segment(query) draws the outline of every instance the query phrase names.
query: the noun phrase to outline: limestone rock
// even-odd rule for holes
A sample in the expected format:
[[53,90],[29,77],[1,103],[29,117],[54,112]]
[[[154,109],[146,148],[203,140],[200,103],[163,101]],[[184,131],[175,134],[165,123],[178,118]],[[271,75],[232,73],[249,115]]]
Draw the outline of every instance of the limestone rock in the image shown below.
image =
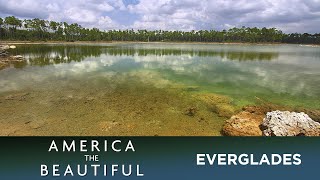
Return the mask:
[[11,66],[9,65],[12,63],[17,63],[24,62],[25,60],[23,56],[19,55],[13,56],[9,56],[9,52],[6,50],[11,49],[17,48],[15,47],[17,46],[0,45],[0,70],[4,69]]
[[6,48],[3,47],[5,46],[0,46],[0,56],[7,56],[8,54],[8,52]]
[[262,136],[262,133],[259,127],[263,119],[264,115],[262,114],[249,112],[247,111],[243,111],[233,116],[228,120],[225,123],[223,127],[222,133],[225,135],[230,136]]
[[23,59],[23,56],[19,55],[15,55],[17,56],[10,56],[14,59]]
[[280,111],[276,111],[268,112],[266,116],[263,120],[263,122],[260,127],[262,131],[264,136],[320,136],[320,123],[317,122],[312,120],[308,115],[302,112],[300,113],[285,111]]
[[6,50],[10,49],[10,46],[6,45],[0,45],[0,50]]
[[320,110],[312,109],[302,108],[298,108],[294,110],[298,112],[303,112],[305,113],[313,120],[320,123]]
[[19,62],[24,61],[24,57],[20,55],[15,55],[17,56],[10,56],[9,60],[12,62]]

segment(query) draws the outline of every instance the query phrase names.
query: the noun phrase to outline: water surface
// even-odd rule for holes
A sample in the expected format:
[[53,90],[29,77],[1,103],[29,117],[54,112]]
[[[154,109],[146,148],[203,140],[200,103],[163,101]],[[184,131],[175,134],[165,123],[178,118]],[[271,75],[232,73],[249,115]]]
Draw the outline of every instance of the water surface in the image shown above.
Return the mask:
[[[119,44],[110,44],[52,45],[19,45],[10,53],[25,56],[26,62],[13,64],[8,68],[0,71],[0,95],[1,115],[0,122],[4,128],[2,135],[220,135],[220,131],[224,121],[229,118],[231,112],[236,114],[243,106],[255,104],[263,101],[285,106],[320,109],[320,48],[294,45],[239,45],[140,43]],[[211,106],[208,102],[202,101],[204,96],[209,97],[216,103]]]

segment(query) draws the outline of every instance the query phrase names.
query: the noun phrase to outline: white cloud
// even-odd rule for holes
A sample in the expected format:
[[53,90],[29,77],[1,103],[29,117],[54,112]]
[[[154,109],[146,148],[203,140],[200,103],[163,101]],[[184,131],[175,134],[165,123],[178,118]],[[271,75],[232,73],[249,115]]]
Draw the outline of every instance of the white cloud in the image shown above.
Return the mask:
[[46,7],[49,13],[50,12],[57,12],[58,13],[60,9],[59,5],[55,3],[49,3]]
[[58,0],[54,1],[44,0],[0,0],[0,16],[14,15],[23,18],[41,18],[59,21],[66,21],[72,23],[76,22],[81,24],[86,27],[96,27],[104,29],[110,29],[110,27],[117,29],[122,28],[147,29],[185,30],[212,29],[210,28],[221,29],[237,26],[277,27],[282,29],[286,32],[309,32],[313,33],[319,31],[320,17],[320,0],[215,0],[142,0],[138,1],[134,0],[126,0],[125,3],[121,0]]
[[107,16],[102,16],[104,17],[100,17],[97,24],[98,24],[99,27],[103,29],[109,30],[122,28],[122,25],[121,25],[116,22],[114,22],[111,18]]
[[114,10],[114,7],[105,2],[104,3],[97,5],[98,10],[103,11],[109,12],[110,11]]
[[164,29],[180,29],[184,30],[193,29],[206,29],[210,28],[227,29],[235,26],[242,27],[240,26],[277,27],[283,29],[287,32],[303,31],[314,32],[318,31],[319,27],[320,21],[320,0],[258,0],[254,1],[248,0],[204,0],[200,1],[182,0],[178,1],[172,0],[141,0],[139,4],[135,5],[129,5],[128,8],[130,12],[135,12],[143,17],[134,23],[133,27],[138,28],[144,27],[155,28],[161,27]]
[[71,8],[64,11],[64,13],[66,16],[66,17],[72,21],[82,23],[94,23],[97,19],[95,12],[90,10],[80,9],[75,8]]
[[191,30],[196,29],[197,22],[200,22],[203,17],[203,13],[199,12],[201,9],[203,3],[189,0],[180,1],[162,0],[141,0],[139,4],[133,5],[129,5],[128,8],[131,13],[135,13],[140,14],[141,18],[133,23],[133,29],[156,29],[173,30],[177,29],[182,30]]
[[57,0],[53,2],[48,0],[6,0],[0,0],[0,17],[3,17],[11,15],[17,16],[21,18],[41,18],[50,20],[61,21],[65,21],[71,23],[78,23],[86,27],[96,27],[104,29],[117,28],[122,27],[120,24],[115,22],[108,16],[105,14],[115,11],[125,10],[126,8],[121,0],[70,0],[66,1],[62,0]]

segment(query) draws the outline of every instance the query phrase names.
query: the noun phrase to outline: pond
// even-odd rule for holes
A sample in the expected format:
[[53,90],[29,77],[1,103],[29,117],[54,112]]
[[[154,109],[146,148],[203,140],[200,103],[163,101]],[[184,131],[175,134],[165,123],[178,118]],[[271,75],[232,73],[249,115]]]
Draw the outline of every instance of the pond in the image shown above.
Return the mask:
[[186,135],[195,136],[209,135],[219,136],[224,122],[239,111],[245,106],[266,103],[289,107],[299,107],[320,110],[320,47],[314,47],[294,45],[248,45],[180,43],[91,43],[93,44],[61,45],[52,44],[40,45],[17,45],[17,48],[10,51],[11,55],[22,55],[27,62],[11,64],[11,67],[0,71],[0,124],[1,128],[0,135],[146,135],[150,136],[173,135]]

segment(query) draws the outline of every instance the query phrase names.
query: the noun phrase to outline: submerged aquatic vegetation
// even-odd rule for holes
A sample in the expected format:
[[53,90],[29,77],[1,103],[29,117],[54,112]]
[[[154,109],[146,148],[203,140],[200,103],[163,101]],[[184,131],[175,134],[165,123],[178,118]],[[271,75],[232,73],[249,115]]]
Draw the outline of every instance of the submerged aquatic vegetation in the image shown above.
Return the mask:
[[213,93],[200,93],[193,96],[196,96],[194,97],[204,102],[208,107],[211,110],[217,114],[222,117],[230,118],[231,116],[235,114],[236,110],[236,108],[232,103],[232,98],[229,97],[224,95],[221,95]]
[[[91,82],[85,85],[79,84],[81,91],[77,88],[64,87],[57,90],[51,89],[32,91],[28,91],[28,94],[19,92],[7,95],[3,94],[0,99],[3,108],[0,109],[1,116],[0,123],[5,130],[0,131],[2,135],[220,135],[220,130],[225,119],[219,117],[214,113],[206,108],[206,105],[184,93],[184,88],[180,89],[162,89],[148,83],[144,84],[145,79],[141,80],[139,74],[135,79],[132,74],[123,75],[131,79],[131,83],[123,83],[122,81],[106,80],[106,85],[99,88],[91,88],[95,82]],[[184,113],[188,107],[194,107],[192,116],[186,116]],[[19,107],[15,113],[11,111],[13,107]],[[31,111],[29,105],[32,104]],[[10,123],[6,119],[11,119]]]

